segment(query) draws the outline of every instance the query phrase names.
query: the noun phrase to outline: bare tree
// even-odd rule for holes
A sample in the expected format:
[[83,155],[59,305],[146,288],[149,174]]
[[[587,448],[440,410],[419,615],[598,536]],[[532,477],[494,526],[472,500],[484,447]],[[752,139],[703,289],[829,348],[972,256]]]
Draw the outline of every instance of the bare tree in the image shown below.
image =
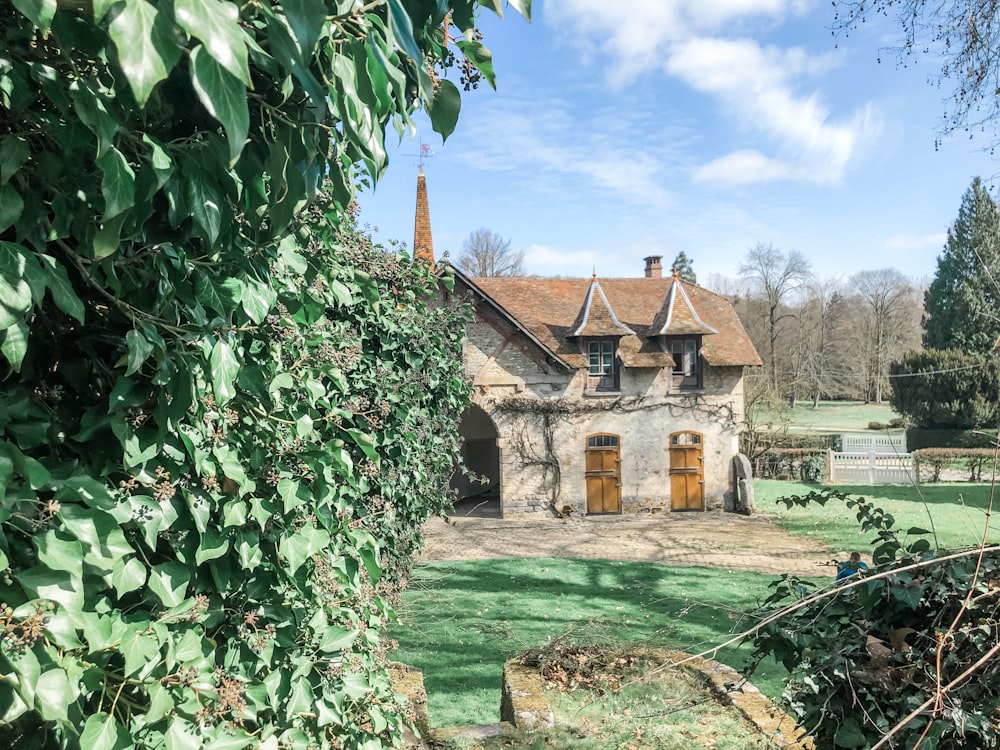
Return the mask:
[[767,318],[767,360],[764,364],[768,370],[770,386],[775,392],[779,391],[780,380],[779,375],[780,370],[777,353],[777,344],[783,320],[795,318],[795,311],[788,307],[791,297],[811,276],[810,262],[800,253],[794,250],[786,253],[779,250],[769,243],[759,243],[749,249],[746,259],[739,267],[738,272],[754,285],[762,296]]
[[872,271],[861,271],[850,278],[850,286],[860,303],[859,307],[862,313],[859,350],[864,366],[864,400],[869,403],[881,404],[888,389],[889,363],[907,351],[919,347],[919,331],[921,307],[913,286],[907,278],[896,269],[886,268]]
[[463,249],[457,260],[457,264],[460,269],[472,276],[482,277],[521,276],[524,272],[524,250],[511,250],[510,241],[486,228],[479,228],[472,232],[463,243]]
[[815,407],[821,398],[833,395],[842,395],[845,378],[845,368],[841,356],[844,341],[850,334],[845,329],[846,312],[841,289],[843,283],[839,278],[814,279],[804,287],[804,295],[799,314],[800,341],[798,358],[802,386]]

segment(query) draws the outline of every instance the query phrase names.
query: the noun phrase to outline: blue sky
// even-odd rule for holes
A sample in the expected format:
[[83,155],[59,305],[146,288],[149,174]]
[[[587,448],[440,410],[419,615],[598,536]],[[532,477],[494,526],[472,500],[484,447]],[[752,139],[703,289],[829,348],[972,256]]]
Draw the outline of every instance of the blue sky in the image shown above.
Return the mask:
[[498,80],[496,92],[484,84],[464,97],[459,127],[444,145],[422,116],[420,135],[391,146],[389,171],[376,188],[361,195],[362,221],[373,226],[377,239],[412,242],[415,188],[421,140],[435,152],[426,165],[435,253],[457,255],[469,233],[482,226],[511,240],[511,248],[524,249],[528,274],[575,276],[641,276],[646,255],[662,255],[666,266],[683,249],[703,284],[713,274],[733,278],[749,247],[761,241],[804,254],[819,277],[847,277],[854,272],[892,267],[916,279],[932,277],[947,229],[974,174],[989,182],[997,168],[986,150],[990,135],[958,134],[934,146],[950,83],[939,88],[927,82],[939,69],[933,57],[910,59],[904,68],[884,48],[898,39],[899,29],[890,19],[874,19],[846,37],[832,37],[833,6],[826,0],[635,0],[626,5],[600,0],[536,0],[530,25],[510,8],[503,22],[483,14],[484,43],[493,51]]

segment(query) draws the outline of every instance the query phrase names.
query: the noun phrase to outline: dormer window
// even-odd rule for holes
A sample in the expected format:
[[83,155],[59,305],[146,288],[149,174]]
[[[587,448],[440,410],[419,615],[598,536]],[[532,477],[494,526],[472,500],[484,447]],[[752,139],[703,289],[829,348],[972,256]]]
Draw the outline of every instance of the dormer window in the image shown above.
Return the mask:
[[620,379],[618,361],[616,350],[616,340],[612,338],[604,339],[591,339],[587,341],[588,366],[587,385],[587,391],[616,392],[620,390]]
[[702,362],[700,354],[701,344],[701,337],[672,337],[668,339],[667,344],[674,361],[672,376],[672,384],[674,388],[689,389],[698,389],[702,387]]

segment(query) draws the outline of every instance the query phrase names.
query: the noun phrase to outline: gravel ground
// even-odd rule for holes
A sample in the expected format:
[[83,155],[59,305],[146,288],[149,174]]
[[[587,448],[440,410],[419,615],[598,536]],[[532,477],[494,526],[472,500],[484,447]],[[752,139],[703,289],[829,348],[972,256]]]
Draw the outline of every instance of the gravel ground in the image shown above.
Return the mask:
[[812,541],[790,535],[763,515],[748,517],[726,513],[672,513],[559,518],[503,519],[476,515],[462,516],[459,512],[447,520],[437,517],[430,519],[424,526],[426,546],[417,560],[431,561],[526,557],[596,558],[747,570],[773,574],[788,573],[813,576],[832,576],[835,571],[829,564],[837,551],[826,550]]

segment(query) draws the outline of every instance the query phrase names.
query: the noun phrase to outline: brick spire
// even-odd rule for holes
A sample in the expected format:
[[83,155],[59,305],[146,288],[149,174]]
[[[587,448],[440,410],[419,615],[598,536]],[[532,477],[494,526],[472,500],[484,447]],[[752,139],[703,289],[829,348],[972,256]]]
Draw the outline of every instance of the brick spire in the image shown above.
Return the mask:
[[435,262],[425,175],[421,164],[418,176],[417,185],[415,222],[413,246],[413,259],[420,258],[432,264]]

